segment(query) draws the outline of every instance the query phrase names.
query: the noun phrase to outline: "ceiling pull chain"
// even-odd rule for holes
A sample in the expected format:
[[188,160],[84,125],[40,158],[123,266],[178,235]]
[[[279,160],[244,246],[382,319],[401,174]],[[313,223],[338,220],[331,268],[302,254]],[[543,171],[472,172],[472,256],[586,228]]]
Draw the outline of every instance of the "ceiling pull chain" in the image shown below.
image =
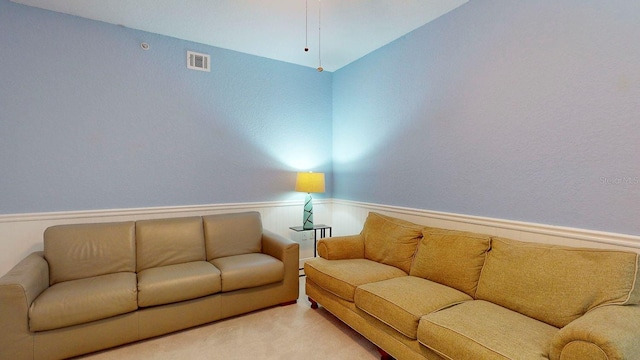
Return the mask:
[[322,66],[321,57],[321,7],[321,0],[318,0],[319,5],[318,16],[318,55],[319,67],[317,68],[318,72],[322,72],[324,70]]
[[308,0],[306,0],[305,3],[305,46],[304,51],[307,52],[309,51],[308,44]]

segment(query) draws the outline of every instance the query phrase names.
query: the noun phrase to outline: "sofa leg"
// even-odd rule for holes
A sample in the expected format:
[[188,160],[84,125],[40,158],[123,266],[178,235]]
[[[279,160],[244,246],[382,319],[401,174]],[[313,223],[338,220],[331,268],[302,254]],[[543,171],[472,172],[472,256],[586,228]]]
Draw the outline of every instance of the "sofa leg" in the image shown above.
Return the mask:
[[279,304],[281,306],[285,306],[292,305],[297,303],[297,299],[295,300],[294,300],[287,302]]
[[314,300],[312,298],[308,297],[308,299],[311,303],[311,308],[314,309],[318,309],[318,303]]
[[377,348],[378,352],[380,353],[381,359],[382,360],[393,360],[395,359],[391,356],[385,351],[378,347]]

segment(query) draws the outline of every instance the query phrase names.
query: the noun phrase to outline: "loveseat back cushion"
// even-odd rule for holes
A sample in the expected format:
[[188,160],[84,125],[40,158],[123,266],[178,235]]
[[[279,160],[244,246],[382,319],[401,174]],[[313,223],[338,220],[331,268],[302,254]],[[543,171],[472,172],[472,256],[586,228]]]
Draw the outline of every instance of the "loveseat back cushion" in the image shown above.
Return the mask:
[[147,220],[136,221],[137,267],[138,272],[149,268],[205,260],[205,248],[202,221],[202,217],[189,217],[185,218],[178,218]]
[[640,298],[640,284],[638,284],[638,253],[610,250],[576,248],[534,243],[528,243],[495,237],[492,240],[492,246],[481,274],[476,295],[478,299],[483,299],[505,307],[557,327],[562,327],[594,308],[605,305],[639,304]]
[[406,273],[409,273],[414,254],[418,243],[422,237],[422,230],[424,227],[407,221],[382,215],[374,212],[370,212],[365,222],[363,229],[361,233],[364,239],[364,243],[365,259],[371,260],[396,267],[402,270]]
[[49,280],[51,285],[61,282],[120,272],[135,272],[136,262],[135,233],[135,222],[119,222],[117,223],[103,223],[64,225],[53,226],[46,229],[44,233],[44,255],[49,265],[50,276]]
[[468,232],[439,229],[424,229],[423,238],[418,246],[418,250],[411,268],[410,275],[419,277],[452,287],[474,297],[481,271],[485,261],[487,253],[490,249],[491,237],[487,235]]
[[208,262],[204,261],[195,261],[193,262],[183,263],[151,268],[142,271],[138,273],[138,306],[145,307],[173,303],[198,298],[216,293],[221,290],[221,283],[220,270]]
[[261,252],[262,248],[262,227],[261,216],[259,212],[245,212],[241,213],[236,213],[213,215],[203,217],[205,238],[206,242],[206,253],[208,261],[222,257]]

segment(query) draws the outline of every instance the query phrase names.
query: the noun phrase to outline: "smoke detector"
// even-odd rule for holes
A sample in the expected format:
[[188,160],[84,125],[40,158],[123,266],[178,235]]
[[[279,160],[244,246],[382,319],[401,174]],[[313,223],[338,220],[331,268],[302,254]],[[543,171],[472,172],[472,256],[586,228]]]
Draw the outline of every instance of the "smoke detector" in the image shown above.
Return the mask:
[[203,71],[210,72],[210,55],[198,53],[190,51],[187,51],[187,68],[189,69]]

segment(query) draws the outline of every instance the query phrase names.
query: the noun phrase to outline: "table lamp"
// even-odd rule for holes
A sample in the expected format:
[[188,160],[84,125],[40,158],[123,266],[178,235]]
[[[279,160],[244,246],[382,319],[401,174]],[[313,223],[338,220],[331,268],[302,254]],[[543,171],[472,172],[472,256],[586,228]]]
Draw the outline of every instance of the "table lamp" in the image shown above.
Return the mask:
[[303,229],[308,230],[313,229],[313,209],[311,193],[325,193],[325,180],[324,173],[304,172],[298,172],[294,191],[307,193],[305,199],[303,217]]

